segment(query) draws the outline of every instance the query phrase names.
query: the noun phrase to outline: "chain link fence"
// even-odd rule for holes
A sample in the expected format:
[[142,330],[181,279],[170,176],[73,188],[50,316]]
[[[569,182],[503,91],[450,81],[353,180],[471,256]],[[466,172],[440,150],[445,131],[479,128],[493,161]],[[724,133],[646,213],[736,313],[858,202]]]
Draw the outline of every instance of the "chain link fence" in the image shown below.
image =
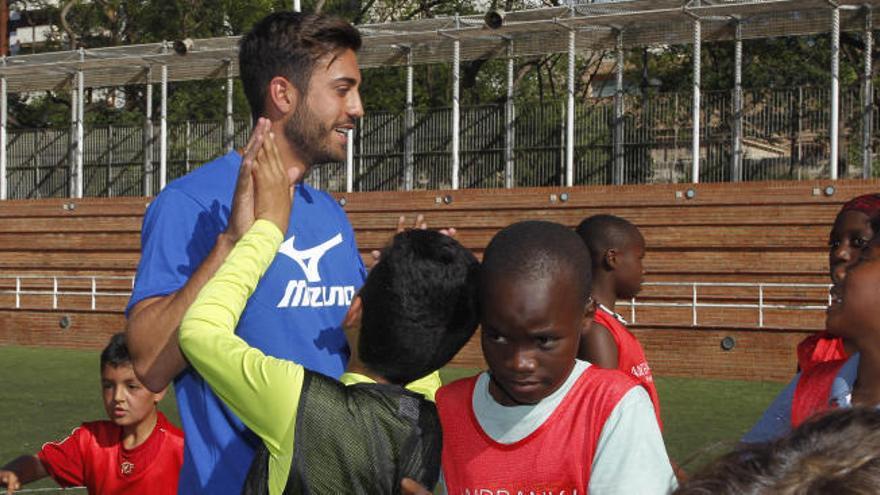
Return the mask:
[[[829,133],[830,91],[826,88],[807,87],[743,91],[743,180],[809,179],[829,176]],[[354,191],[403,190],[409,161],[412,165],[412,188],[439,189],[451,187],[451,109],[441,108],[414,112],[412,129],[407,130],[405,111],[372,111],[358,122],[354,143]],[[690,182],[692,126],[690,120],[690,93],[661,93],[647,96],[625,95],[621,139],[623,184]],[[159,126],[153,126],[150,140],[145,140],[146,126],[107,126],[86,128],[84,136],[84,196],[139,196],[159,190]],[[565,140],[565,103],[561,101],[515,104],[512,139],[514,185],[520,187],[562,185],[564,180]],[[74,157],[70,128],[12,130],[9,135],[8,176],[9,198],[69,197],[70,173]],[[504,186],[505,152],[508,143],[504,103],[461,108],[461,188],[496,188]],[[575,184],[612,184],[614,176],[615,120],[614,97],[582,99],[575,109]],[[721,182],[731,180],[733,113],[731,91],[713,91],[702,93],[700,182]],[[187,122],[168,124],[167,171],[169,182],[223,153],[230,144],[223,122]],[[850,86],[841,92],[839,177],[862,177],[861,133],[863,105],[859,88]],[[346,164],[333,163],[314,168],[308,181],[328,191],[343,191],[346,186]],[[236,120],[231,145],[239,149],[246,143],[250,129],[249,121]],[[873,112],[874,128],[880,128],[880,112]],[[408,139],[413,153],[409,159],[406,151]]]

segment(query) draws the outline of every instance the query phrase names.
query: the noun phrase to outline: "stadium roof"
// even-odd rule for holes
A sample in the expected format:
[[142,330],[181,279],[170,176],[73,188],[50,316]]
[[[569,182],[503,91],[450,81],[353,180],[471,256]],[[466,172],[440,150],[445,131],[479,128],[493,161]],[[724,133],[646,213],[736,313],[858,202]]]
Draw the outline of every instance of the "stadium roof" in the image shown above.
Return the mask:
[[[743,39],[750,39],[823,33],[831,30],[832,9],[839,4],[841,31],[863,31],[867,13],[877,25],[879,0],[689,0],[630,0],[610,3],[582,3],[574,6],[534,9],[507,13],[500,28],[492,30],[485,26],[482,15],[438,18],[358,26],[365,40],[359,59],[363,68],[404,65],[411,49],[414,64],[450,63],[453,56],[453,40],[460,40],[461,61],[507,56],[509,42],[516,58],[567,51],[569,30],[575,30],[577,50],[602,50],[614,48],[619,31],[626,47],[693,43],[693,19],[701,19],[702,40],[708,42],[733,39],[736,21],[740,22]],[[108,87],[159,81],[159,67],[167,65],[169,81],[201,80],[237,75],[237,46],[240,37],[195,39],[185,56],[175,53],[170,42],[57,52],[6,57],[0,76],[6,76],[9,92],[69,89],[77,70],[83,70],[85,87]]]

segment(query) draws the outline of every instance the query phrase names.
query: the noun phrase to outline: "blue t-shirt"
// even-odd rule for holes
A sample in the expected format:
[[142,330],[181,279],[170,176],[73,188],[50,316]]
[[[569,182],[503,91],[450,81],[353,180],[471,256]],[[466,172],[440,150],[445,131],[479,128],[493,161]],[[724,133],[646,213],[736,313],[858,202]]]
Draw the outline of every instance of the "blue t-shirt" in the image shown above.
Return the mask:
[[[788,385],[779,394],[748,433],[740,441],[744,443],[762,443],[775,440],[787,434],[792,430],[791,419],[791,411],[794,393],[802,373],[797,373]],[[850,407],[851,403],[851,395],[857,376],[859,360],[859,354],[856,353],[849,358],[840,369],[832,384],[828,399],[830,406],[839,408]]]
[[[352,228],[344,212],[329,195],[305,185],[297,185],[289,228],[278,254],[249,300],[235,332],[251,345],[274,357],[295,361],[312,370],[336,378],[344,371],[349,353],[341,324],[353,296],[363,283],[367,274],[357,249]],[[219,234],[226,229],[241,160],[237,153],[230,152],[168,185],[151,204],[145,215],[142,230],[142,252],[132,296],[125,311],[143,299],[171,294],[179,290],[211,251]],[[239,494],[259,441],[212,392],[207,384],[189,368],[175,379],[175,391],[185,436],[185,454],[178,493]]]

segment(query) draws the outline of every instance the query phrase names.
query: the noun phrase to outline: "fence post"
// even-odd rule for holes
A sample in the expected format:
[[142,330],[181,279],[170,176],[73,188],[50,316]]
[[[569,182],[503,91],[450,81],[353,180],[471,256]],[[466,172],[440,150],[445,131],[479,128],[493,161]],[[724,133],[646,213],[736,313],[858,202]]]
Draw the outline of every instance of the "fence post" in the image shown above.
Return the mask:
[[565,181],[565,185],[570,188],[574,183],[574,125],[575,118],[574,111],[575,107],[574,102],[575,80],[575,53],[576,33],[573,29],[569,29],[568,50],[567,86],[566,119],[566,128]]
[[505,188],[512,188],[515,184],[514,144],[515,136],[515,130],[514,125],[515,117],[514,94],[514,70],[513,43],[512,39],[507,39],[507,91],[505,103],[505,169],[504,180]]
[[114,140],[113,126],[108,124],[107,143],[107,174],[106,178],[107,190],[107,196],[112,198],[112,176],[113,154],[113,138]]
[[[7,115],[8,111],[7,106],[7,79],[4,72],[4,76],[0,80],[0,200],[4,200],[8,198],[7,168],[7,146],[8,142],[7,131]],[[2,55],[2,65],[5,69],[6,63],[6,56]]]
[[829,162],[830,170],[830,179],[834,180],[838,179],[838,155],[839,133],[838,129],[839,121],[839,62],[840,40],[840,8],[836,5],[832,10],[831,53],[831,119],[829,131],[830,133],[830,158]]
[[624,63],[623,34],[622,30],[618,30],[616,44],[616,58],[614,108],[614,135],[613,139],[614,157],[614,171],[613,184],[620,185],[624,183],[624,149],[623,145],[624,135],[624,98],[623,77]]
[[870,178],[872,174],[872,151],[871,146],[873,126],[873,97],[872,74],[873,33],[872,18],[872,9],[869,5],[865,7],[864,60],[863,77],[864,81],[863,92],[863,108],[862,151],[863,171],[862,175],[864,179]]
[[152,151],[153,135],[152,110],[152,92],[151,75],[152,71],[150,67],[146,68],[146,95],[145,116],[143,136],[144,166],[143,164],[143,194],[150,197],[153,193],[153,155]]
[[735,70],[734,74],[733,113],[733,154],[731,179],[735,182],[743,181],[743,104],[742,81],[742,25],[738,18],[735,22],[736,33],[735,38]]
[[693,25],[693,80],[692,125],[693,129],[692,140],[692,183],[699,183],[700,161],[700,116],[701,60],[701,23],[699,19],[695,19]]

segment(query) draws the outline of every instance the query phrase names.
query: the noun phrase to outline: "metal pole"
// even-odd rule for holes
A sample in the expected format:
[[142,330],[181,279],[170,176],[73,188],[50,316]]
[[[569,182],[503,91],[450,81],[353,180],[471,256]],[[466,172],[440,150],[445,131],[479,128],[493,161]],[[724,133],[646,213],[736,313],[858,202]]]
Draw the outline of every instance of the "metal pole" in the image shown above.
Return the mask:
[[[77,72],[77,101],[78,99],[76,130],[77,134],[76,159],[76,192],[75,196],[78,198],[83,198],[83,179],[84,139],[84,71],[80,68]],[[80,61],[84,62],[84,48],[79,48],[80,57]]]
[[191,123],[188,119],[185,123],[185,143],[184,150],[185,172],[189,173],[191,168],[190,159],[190,152],[191,130]]
[[353,192],[354,172],[354,130],[346,130],[346,192],[350,193]]
[[227,60],[226,63],[227,76],[226,89],[226,111],[225,148],[227,153],[233,150],[234,146],[234,134],[235,136],[233,113],[234,81],[231,61]]
[[[7,107],[7,93],[8,89],[7,82],[5,75],[0,80],[0,200],[4,200],[8,198],[7,170],[7,146],[8,142],[7,129],[8,108]],[[2,58],[2,64],[5,69],[6,63],[5,54]]]
[[411,47],[407,47],[406,93],[405,112],[404,149],[404,186],[405,190],[412,190],[414,186],[414,166],[413,143],[414,121],[413,94],[413,84],[414,72]]
[[[452,189],[459,189],[460,169],[460,41],[456,38],[453,42],[453,75],[452,138]],[[456,28],[460,27],[458,14],[456,14]]]
[[301,12],[301,1],[299,0],[294,0],[293,4],[293,8],[294,12]]
[[160,118],[160,156],[159,179],[159,187],[160,191],[165,187],[167,179],[167,99],[168,69],[166,64],[161,65]]
[[505,104],[505,172],[504,178],[505,188],[513,188],[515,184],[514,144],[515,136],[514,122],[515,118],[514,93],[514,68],[513,45],[512,39],[508,39],[507,50],[507,92]]
[[68,158],[68,193],[70,197],[75,197],[76,185],[76,168],[75,164],[76,160],[76,147],[77,131],[76,124],[78,115],[77,104],[77,89],[74,80],[71,80],[71,112],[69,141]]
[[143,136],[144,158],[144,175],[143,192],[145,196],[151,196],[153,193],[153,155],[152,150],[153,134],[152,111],[152,99],[151,68],[147,68],[146,77],[147,81],[146,88],[145,122]]
[[838,180],[838,141],[839,107],[839,60],[840,38],[840,8],[836,6],[832,9],[831,58],[831,108],[830,137],[830,158],[829,163],[831,180]]
[[615,119],[614,122],[614,170],[613,183],[619,185],[624,183],[624,163],[623,140],[624,127],[623,75],[625,59],[624,60],[623,37],[622,29],[617,31],[616,54],[616,72],[614,104]]
[[569,31],[567,81],[566,126],[566,186],[571,187],[574,183],[574,116],[575,64],[575,48],[576,34],[574,30]]
[[866,6],[864,42],[865,46],[864,53],[864,64],[863,111],[863,130],[862,142],[863,150],[862,154],[863,166],[863,178],[867,179],[872,176],[872,163],[873,159],[871,145],[873,128],[873,97],[872,74],[873,33],[872,18],[872,10],[870,6]]
[[699,183],[700,159],[700,93],[701,71],[701,24],[699,19],[694,19],[694,24],[693,69],[693,97],[692,120],[693,133],[692,138],[692,183]]
[[106,172],[107,196],[112,198],[112,176],[113,154],[113,144],[114,134],[112,125],[108,125],[107,136],[107,167]]
[[737,182],[743,180],[743,141],[742,129],[743,109],[742,76],[742,29],[741,22],[737,19],[736,24],[735,57],[735,72],[734,76],[733,113],[733,155],[731,177],[732,181]]

